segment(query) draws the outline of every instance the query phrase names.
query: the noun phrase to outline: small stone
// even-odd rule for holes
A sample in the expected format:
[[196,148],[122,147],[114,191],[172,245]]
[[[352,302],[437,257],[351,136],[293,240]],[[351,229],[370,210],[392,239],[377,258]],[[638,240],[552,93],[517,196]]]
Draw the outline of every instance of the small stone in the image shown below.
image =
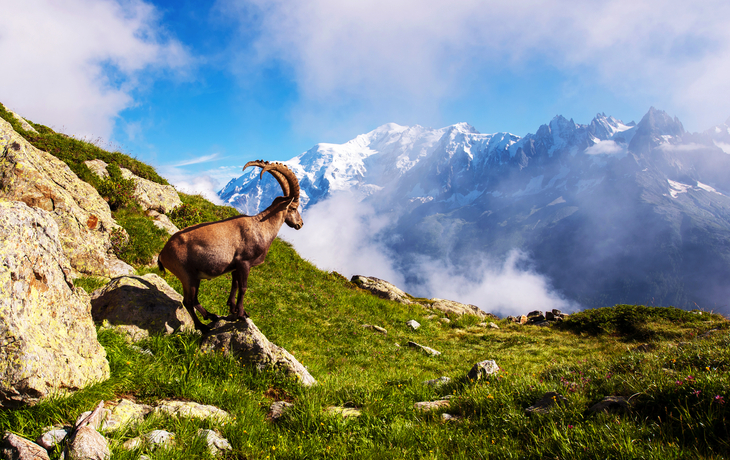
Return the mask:
[[435,401],[430,401],[418,402],[414,404],[414,409],[418,411],[430,411],[435,410],[441,408],[448,408],[450,405],[450,401],[446,399],[442,399]]
[[445,324],[447,324],[451,322],[452,321],[448,318],[444,317],[445,318],[440,318],[440,320],[439,321]]
[[414,330],[418,329],[421,325],[421,324],[414,320],[408,320],[406,324]]
[[173,433],[163,430],[155,430],[143,436],[144,442],[153,450],[159,447],[166,447],[170,446],[174,443],[175,437]]
[[65,458],[69,460],[105,460],[110,458],[111,454],[107,440],[100,433],[90,426],[81,426],[75,433],[65,451]]
[[420,349],[433,356],[436,356],[441,355],[441,352],[429,347],[421,345],[415,342],[410,341],[406,344],[410,347],[416,348]]
[[589,410],[590,413],[605,412],[626,412],[630,411],[630,405],[627,399],[623,397],[619,396],[606,396],[603,400],[599,402],[592,406]]
[[225,411],[211,405],[204,405],[190,401],[180,401],[170,400],[168,401],[163,401],[154,409],[155,413],[164,413],[178,417],[188,417],[202,419],[210,419],[222,422],[230,419],[230,415]]
[[442,413],[441,415],[442,421],[456,423],[461,421],[462,417],[446,413]]
[[499,371],[499,367],[495,360],[484,360],[484,361],[476,363],[469,372],[467,376],[470,380],[478,380],[484,377],[485,378],[491,375],[495,374]]
[[10,432],[5,432],[0,442],[0,457],[15,460],[50,460],[47,451],[42,447],[36,444],[31,441],[16,435]]
[[345,418],[354,417],[358,417],[361,415],[361,411],[356,408],[352,408],[339,406],[330,406],[326,408],[327,412],[331,414],[338,414]]
[[435,388],[439,388],[449,383],[450,383],[451,379],[450,378],[446,376],[442,376],[442,377],[436,379],[428,380],[424,381],[423,383],[428,386]]
[[499,329],[500,329],[498,325],[497,324],[493,322],[489,322],[488,325],[490,328]]
[[36,439],[36,443],[42,447],[48,450],[52,449],[54,446],[64,440],[71,430],[68,428],[64,428],[54,427],[47,431],[40,436]]
[[387,330],[379,326],[366,324],[361,325],[363,328],[372,330],[376,332],[383,333],[381,334],[387,335]]
[[208,447],[210,453],[214,456],[218,455],[221,451],[226,450],[231,450],[232,448],[229,442],[215,431],[207,429],[199,429],[197,433],[198,437],[206,440]]
[[284,413],[289,408],[295,406],[291,403],[286,401],[275,401],[270,407],[269,413],[267,415],[267,420],[271,422],[276,422]]
[[554,405],[559,404],[563,404],[567,402],[567,398],[555,392],[547,392],[541,399],[537,401],[531,406],[525,409],[525,414],[540,413],[546,413],[550,411]]
[[528,317],[524,315],[521,315],[518,320],[517,322],[520,324],[526,324],[528,321]]

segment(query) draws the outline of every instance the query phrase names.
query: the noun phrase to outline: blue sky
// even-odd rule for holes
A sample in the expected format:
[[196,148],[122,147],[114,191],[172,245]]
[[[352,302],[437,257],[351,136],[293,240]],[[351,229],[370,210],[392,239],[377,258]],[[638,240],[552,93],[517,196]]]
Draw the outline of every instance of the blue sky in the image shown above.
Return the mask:
[[155,1],[131,0],[0,0],[0,54],[4,70],[0,74],[0,102],[34,121],[119,149],[151,164],[175,184],[188,191],[211,193],[239,174],[241,166],[250,159],[286,160],[321,142],[341,143],[388,122],[437,128],[464,121],[484,133],[508,131],[522,136],[559,114],[585,124],[599,111],[626,121],[639,120],[651,105],[678,116],[688,130],[698,131],[723,122],[730,116],[730,1],[653,0],[576,1],[405,0],[401,1],[281,0]]

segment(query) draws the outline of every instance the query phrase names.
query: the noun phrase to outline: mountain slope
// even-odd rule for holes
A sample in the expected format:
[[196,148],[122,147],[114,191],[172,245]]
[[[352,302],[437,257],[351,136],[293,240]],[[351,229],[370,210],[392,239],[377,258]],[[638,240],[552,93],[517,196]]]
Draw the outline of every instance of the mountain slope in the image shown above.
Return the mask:
[[[626,123],[599,113],[589,125],[579,125],[560,116],[523,138],[507,133],[481,134],[465,123],[438,129],[387,124],[342,145],[320,144],[286,163],[301,177],[305,210],[338,191],[347,190],[390,221],[376,238],[384,242],[412,290],[424,281],[420,264],[424,257],[460,267],[466,275],[484,257],[505,257],[515,247],[527,253],[539,273],[545,274],[561,294],[588,307],[620,303],[667,304],[726,309],[730,292],[727,280],[730,275],[730,158],[723,149],[730,150],[730,128],[723,124],[701,133],[687,133],[679,120],[651,107],[639,124]],[[243,212],[253,213],[280,193],[274,180],[259,181],[254,170],[224,186],[219,196]]]

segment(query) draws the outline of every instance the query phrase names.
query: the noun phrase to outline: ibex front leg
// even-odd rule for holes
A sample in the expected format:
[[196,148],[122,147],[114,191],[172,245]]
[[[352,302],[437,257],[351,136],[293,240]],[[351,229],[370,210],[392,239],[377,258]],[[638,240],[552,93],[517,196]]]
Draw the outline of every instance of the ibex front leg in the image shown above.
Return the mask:
[[232,272],[232,285],[227,304],[229,308],[230,313],[227,319],[232,320],[241,320],[247,318],[249,316],[243,307],[243,302],[245,294],[247,290],[247,282],[250,269],[248,265],[244,264],[236,270]]

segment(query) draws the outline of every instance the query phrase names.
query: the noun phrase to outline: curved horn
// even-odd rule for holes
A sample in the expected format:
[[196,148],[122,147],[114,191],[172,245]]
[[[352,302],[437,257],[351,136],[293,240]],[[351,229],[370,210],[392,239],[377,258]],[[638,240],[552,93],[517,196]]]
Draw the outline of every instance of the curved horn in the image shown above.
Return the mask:
[[[289,197],[290,189],[289,184],[285,177],[277,170],[273,170],[269,169],[269,171],[274,177],[277,181],[281,187],[283,191],[285,196]],[[244,170],[250,166],[257,166],[262,168],[260,175],[262,178],[265,171],[266,173],[266,167],[271,164],[267,161],[261,160],[256,160],[247,162],[243,169]]]
[[287,193],[287,197],[298,199],[300,194],[300,188],[298,180],[293,172],[285,165],[281,163],[275,163],[269,164],[264,168],[264,171],[268,171],[272,173],[276,172],[284,176],[284,177],[288,183],[290,193]]

